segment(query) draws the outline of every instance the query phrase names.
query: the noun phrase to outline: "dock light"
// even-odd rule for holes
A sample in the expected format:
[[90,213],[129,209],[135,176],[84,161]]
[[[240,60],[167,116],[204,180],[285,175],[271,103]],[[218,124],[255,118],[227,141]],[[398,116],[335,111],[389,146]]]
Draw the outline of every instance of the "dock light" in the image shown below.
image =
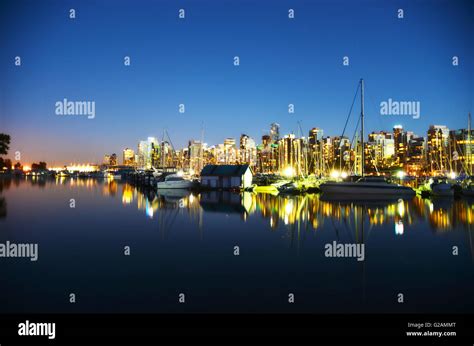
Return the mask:
[[283,172],[283,175],[287,177],[293,177],[295,174],[295,169],[294,171],[293,167],[289,166],[290,167],[285,168]]
[[340,172],[336,170],[332,171],[330,174],[331,178],[339,178],[340,176]]
[[403,179],[405,177],[406,173],[402,171],[398,171],[397,174],[396,174],[399,179]]
[[451,171],[449,175],[451,179],[455,179],[456,177],[456,173],[452,171]]
[[342,178],[344,179],[348,177],[348,176],[347,172],[342,172],[341,175]]

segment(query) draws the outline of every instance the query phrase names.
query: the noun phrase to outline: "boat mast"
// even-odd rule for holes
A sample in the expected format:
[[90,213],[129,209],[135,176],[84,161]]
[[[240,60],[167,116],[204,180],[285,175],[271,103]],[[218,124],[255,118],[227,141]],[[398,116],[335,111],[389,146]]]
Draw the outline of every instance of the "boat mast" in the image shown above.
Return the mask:
[[360,80],[361,92],[361,115],[360,120],[361,118],[361,162],[361,176],[364,177],[365,156],[364,143],[364,80],[362,79]]
[[[471,177],[472,173],[472,164],[471,159],[472,155],[471,136],[471,114],[469,111],[468,116],[468,148],[466,145],[466,154],[468,162],[468,173]],[[468,150],[469,147],[469,151]]]

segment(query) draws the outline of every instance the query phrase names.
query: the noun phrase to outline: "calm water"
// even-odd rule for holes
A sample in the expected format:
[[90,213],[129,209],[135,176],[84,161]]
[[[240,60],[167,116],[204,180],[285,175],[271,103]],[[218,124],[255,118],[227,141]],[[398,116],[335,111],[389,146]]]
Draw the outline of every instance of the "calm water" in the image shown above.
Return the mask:
[[[353,203],[322,201],[318,195],[280,196],[214,192],[198,194],[175,192],[163,195],[141,192],[128,184],[114,181],[58,179],[40,180],[30,179],[0,180],[0,242],[39,243],[39,260],[0,258],[1,279],[0,312],[316,312],[474,312],[474,200],[433,200],[417,198],[407,201]],[[359,262],[352,258],[328,258],[324,256],[324,245],[334,241],[365,243],[365,262]],[[177,304],[180,292],[186,293],[186,304]],[[76,293],[77,303],[69,304],[70,292]],[[295,304],[288,304],[288,293],[295,293]],[[397,303],[396,294],[404,293],[405,303]],[[124,256],[124,246],[131,246],[131,256]],[[452,256],[452,246],[459,246],[459,256]],[[234,256],[235,245],[240,246],[240,256]],[[70,198],[76,199],[76,208],[70,208]]]

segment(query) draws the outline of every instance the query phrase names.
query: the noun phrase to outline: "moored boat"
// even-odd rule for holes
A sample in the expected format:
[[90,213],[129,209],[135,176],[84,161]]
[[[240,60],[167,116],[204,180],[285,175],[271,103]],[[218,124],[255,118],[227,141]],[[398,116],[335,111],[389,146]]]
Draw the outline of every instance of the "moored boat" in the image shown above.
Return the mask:
[[172,174],[165,177],[164,181],[161,181],[157,183],[157,188],[160,189],[189,189],[193,187],[194,187],[195,183],[193,181],[185,179],[182,177],[176,174]]
[[454,196],[454,192],[453,185],[446,180],[448,179],[442,178],[433,178],[430,182],[431,195],[438,197],[452,197]]
[[269,185],[265,186],[254,186],[253,188],[253,192],[257,193],[261,193],[278,194],[278,192],[279,192],[277,187],[273,185]]
[[346,195],[350,195],[355,197],[362,198],[366,195],[371,196],[378,195],[382,197],[392,196],[403,197],[411,197],[415,196],[415,191],[408,187],[393,183],[388,182],[384,177],[363,177],[354,182],[327,182],[320,185],[320,188],[323,194]]

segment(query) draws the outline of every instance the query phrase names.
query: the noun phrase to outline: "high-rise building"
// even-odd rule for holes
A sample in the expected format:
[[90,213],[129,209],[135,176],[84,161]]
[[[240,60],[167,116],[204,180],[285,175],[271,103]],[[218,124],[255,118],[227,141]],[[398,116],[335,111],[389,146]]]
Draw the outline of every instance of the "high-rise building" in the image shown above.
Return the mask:
[[378,132],[373,132],[369,134],[367,143],[366,144],[366,154],[365,158],[366,162],[366,170],[374,172],[388,168],[393,164],[393,160],[395,156],[395,151],[394,134],[383,131]]
[[474,161],[474,130],[472,130],[470,134],[468,129],[450,130],[449,139],[449,147],[451,148],[450,157],[452,162],[453,170],[458,173],[463,172],[469,175],[473,175]]
[[157,139],[154,137],[148,137],[147,141],[140,141],[138,145],[138,158],[137,163],[139,168],[146,169],[151,169],[151,168],[159,165],[159,145]]
[[189,141],[188,148],[189,161],[189,165],[190,171],[194,172],[195,173],[200,173],[204,166],[204,147],[202,141],[193,140]]
[[334,145],[333,138],[328,136],[322,138],[322,147],[323,163],[325,166],[326,170],[330,168],[332,168],[334,161]]
[[421,137],[413,136],[408,143],[408,147],[406,165],[406,174],[417,176],[421,175],[425,172],[426,164],[426,147],[425,138]]
[[177,167],[177,158],[175,157],[173,148],[169,142],[167,141],[162,141],[158,153],[158,166],[164,168],[164,169]]
[[270,137],[271,141],[275,142],[279,141],[280,137],[280,125],[277,123],[272,123],[270,126]]
[[338,136],[334,136],[332,139],[333,146],[332,147],[333,152],[332,157],[333,158],[332,165],[332,169],[343,170],[348,170],[350,165],[351,144],[349,138],[345,137]]
[[309,173],[322,174],[324,170],[323,155],[323,130],[318,128],[313,128],[309,131],[308,144],[308,165]]
[[109,166],[116,166],[117,164],[117,156],[114,152],[114,154],[108,155],[104,155],[103,164]]
[[252,138],[245,134],[242,134],[240,138],[239,163],[244,164],[248,164],[253,167],[256,165],[256,146],[255,142]]
[[235,164],[237,160],[237,153],[236,142],[234,138],[226,138],[224,141],[223,147],[224,151],[224,163],[227,164]]
[[104,155],[103,162],[103,164],[108,165],[110,164],[110,156],[111,155],[108,154]]
[[286,135],[278,141],[278,157],[279,169],[280,173],[292,171],[296,175],[301,175],[307,173],[307,159],[304,155],[304,149],[305,143],[303,138],[296,138],[294,134]]
[[110,157],[109,164],[111,166],[117,166],[118,162],[117,161],[117,156],[114,152]]
[[272,143],[270,135],[263,135],[262,138],[262,144],[257,147],[257,171],[264,173],[277,173],[279,165],[278,162],[278,143]]
[[128,166],[134,166],[135,164],[135,153],[133,149],[127,148],[123,150],[123,165]]
[[450,163],[448,159],[450,156],[450,151],[448,147],[449,143],[449,130],[446,126],[440,125],[431,125],[428,131],[427,142],[427,158],[430,165],[430,171],[433,172],[444,173],[450,169]]
[[402,125],[397,125],[393,127],[394,148],[395,160],[395,164],[400,167],[404,167],[406,163],[407,153],[408,138],[407,134],[403,129]]

